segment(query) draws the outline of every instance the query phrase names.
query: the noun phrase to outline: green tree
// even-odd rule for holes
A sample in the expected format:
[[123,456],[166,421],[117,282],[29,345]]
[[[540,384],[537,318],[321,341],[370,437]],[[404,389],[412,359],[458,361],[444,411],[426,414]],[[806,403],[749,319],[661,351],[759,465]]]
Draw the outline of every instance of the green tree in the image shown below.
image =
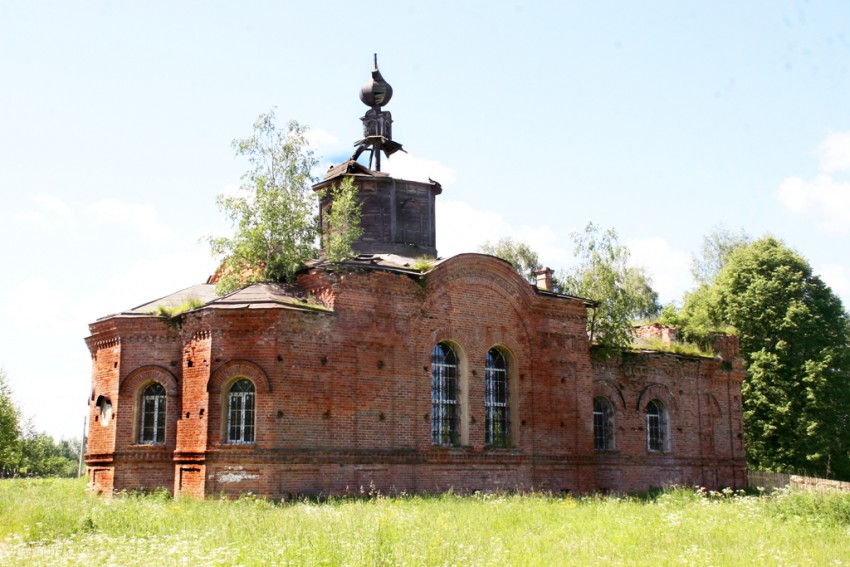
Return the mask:
[[213,254],[224,259],[218,286],[219,293],[227,293],[245,284],[260,281],[290,281],[305,259],[316,256],[317,212],[315,197],[310,187],[312,182],[311,171],[317,161],[305,137],[306,128],[293,121],[289,122],[283,130],[277,126],[274,111],[258,116],[252,136],[232,142],[238,155],[248,158],[251,167],[243,176],[239,195],[220,194],[216,200],[235,227],[234,237],[209,238]]
[[691,267],[692,276],[698,285],[711,284],[725,265],[731,252],[752,242],[752,238],[742,229],[737,232],[733,232],[721,225],[716,227],[703,239],[699,253],[693,256]]
[[531,283],[536,281],[535,271],[540,269],[542,266],[539,260],[538,254],[525,243],[516,241],[509,237],[500,238],[495,244],[487,241],[478,248],[480,252],[498,257],[512,264],[519,273]]
[[20,439],[20,460],[17,467],[16,474],[22,476],[45,477],[71,477],[76,476],[78,469],[77,452],[69,441],[56,442],[50,435],[37,432],[29,425],[25,434]]
[[[330,195],[330,206],[325,212],[325,259],[332,262],[338,262],[353,256],[352,243],[362,236],[363,232],[361,224],[362,205],[358,197],[358,191],[351,177],[345,177],[342,181],[331,188]],[[321,199],[325,195],[320,195]]]
[[850,479],[850,431],[847,427],[847,416],[850,411],[850,341],[848,317],[839,298],[815,275],[805,259],[776,239],[766,237],[733,251],[715,281],[708,308],[720,320],[736,327],[749,375],[742,386],[747,456],[752,466],[770,469],[788,469]]
[[20,458],[20,444],[19,439],[21,434],[20,413],[12,398],[11,390],[7,382],[5,371],[0,367],[0,476],[8,476],[12,474]]
[[576,243],[575,252],[580,261],[579,265],[561,275],[559,279],[565,293],[596,300],[598,304],[588,321],[588,330],[591,340],[610,348],[624,348],[630,345],[633,339],[632,327],[635,319],[657,316],[660,309],[656,292],[651,288],[651,280],[642,267],[628,265],[630,254],[628,248],[620,244],[616,232],[612,229],[604,231],[590,222],[582,233],[574,233],[572,237]]

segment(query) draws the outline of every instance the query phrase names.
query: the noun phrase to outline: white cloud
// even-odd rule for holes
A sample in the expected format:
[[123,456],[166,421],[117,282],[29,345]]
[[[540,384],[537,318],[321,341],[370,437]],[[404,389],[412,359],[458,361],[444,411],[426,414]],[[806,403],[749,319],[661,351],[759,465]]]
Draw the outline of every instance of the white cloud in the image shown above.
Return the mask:
[[850,171],[850,132],[831,133],[818,148],[820,159],[820,173],[814,178],[808,181],[796,176],[786,178],[780,185],[778,195],[780,202],[789,210],[798,214],[813,214],[820,219],[820,225],[827,231],[844,234],[850,232],[850,183],[835,178],[834,173]]
[[[85,410],[84,398],[91,369],[90,356],[82,340],[87,334],[85,307],[59,280],[45,276],[35,276],[18,281],[16,286],[4,292],[0,300],[0,319],[4,324],[0,332],[0,362],[6,368],[15,397],[26,417],[31,417],[37,430],[45,430],[51,435],[59,437],[80,436],[81,430],[68,431],[67,426],[80,426]],[[45,352],[44,344],[51,344],[49,352]]]
[[205,282],[215,269],[217,263],[211,258],[208,248],[200,245],[172,251],[163,255],[139,259],[128,269],[122,272],[113,274],[102,283],[96,294],[86,301],[88,318],[92,319],[129,309],[193,285]]
[[5,324],[23,334],[31,334],[43,337],[61,336],[68,333],[79,332],[85,330],[84,319],[79,302],[72,299],[63,288],[55,285],[46,276],[36,276],[21,280],[16,286],[4,292],[0,306],[0,313]]
[[72,209],[61,199],[53,195],[41,194],[36,197],[37,209],[23,212],[17,216],[21,219],[45,232],[65,232],[76,238],[78,237],[76,216]]
[[475,209],[463,201],[438,199],[437,204],[437,219],[438,251],[443,258],[466,252],[477,252],[480,246],[488,241],[494,242],[504,237],[509,237],[527,244],[538,253],[541,263],[554,269],[562,268],[570,257],[567,251],[571,246],[571,242],[567,236],[560,238],[556,232],[547,226],[523,226],[513,227],[507,223],[501,213],[493,211]]
[[831,133],[819,147],[818,151],[821,161],[820,171],[828,173],[843,171],[850,171],[850,131],[846,132]]
[[798,177],[790,177],[783,181],[779,189],[779,200],[791,211],[800,214],[804,214],[813,210],[821,219],[821,224],[826,230],[836,233],[847,233],[850,229],[850,183],[838,181],[826,174],[821,174],[811,180],[804,180]]
[[318,152],[323,152],[338,149],[341,145],[338,137],[325,130],[317,128],[310,128],[307,132],[305,136],[312,148]]
[[114,224],[139,236],[149,243],[157,245],[167,243],[172,235],[172,231],[158,220],[156,208],[148,204],[142,204],[126,203],[113,198],[108,198],[89,205],[86,210],[89,216],[97,221],[109,224]]
[[420,158],[404,152],[397,152],[382,162],[382,170],[397,178],[425,182],[430,178],[445,186],[450,186],[456,182],[457,176],[455,171],[437,161]]
[[828,264],[823,266],[817,271],[820,275],[823,281],[838,295],[842,297],[845,308],[850,307],[850,269],[843,265],[837,264]]
[[[506,222],[502,214],[494,211],[475,209],[463,201],[442,199],[437,201],[438,235],[437,248],[443,258],[466,252],[477,252],[480,245],[487,241],[494,242],[503,237],[509,237],[527,244],[538,253],[542,264],[557,270],[569,267],[574,261],[572,253],[573,243],[568,232],[559,232],[547,226],[512,226]],[[626,243],[631,253],[631,264],[644,266],[652,279],[654,287],[664,303],[681,297],[691,284],[690,267],[690,253],[676,249],[663,237],[655,236],[641,239],[630,239]]]
[[631,253],[631,264],[645,267],[652,279],[653,288],[659,293],[660,300],[665,303],[678,299],[688,288],[691,282],[690,268],[690,255],[686,252],[673,248],[667,240],[659,236],[649,237],[650,238],[630,239],[626,243]]
[[478,210],[473,208],[464,202],[455,200],[437,199],[436,209],[437,223],[437,247],[441,256],[447,257],[466,252],[476,252],[479,246],[486,241],[495,241],[507,232],[508,228],[501,214],[492,211]]

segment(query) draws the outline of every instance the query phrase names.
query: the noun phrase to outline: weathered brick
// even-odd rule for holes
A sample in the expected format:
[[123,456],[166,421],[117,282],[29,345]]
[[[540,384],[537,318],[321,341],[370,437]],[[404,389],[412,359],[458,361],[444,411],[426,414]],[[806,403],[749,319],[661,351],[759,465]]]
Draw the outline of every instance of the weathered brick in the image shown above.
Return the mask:
[[[301,274],[297,284],[333,310],[308,311],[276,306],[230,309],[206,308],[184,315],[178,328],[154,316],[110,317],[92,324],[88,343],[93,359],[89,446],[86,458],[93,486],[100,491],[161,487],[183,495],[255,493],[275,497],[309,493],[337,494],[367,490],[418,492],[547,488],[554,491],[641,490],[670,483],[741,487],[744,481],[740,389],[743,371],[715,359],[645,352],[605,361],[593,361],[585,330],[586,306],[581,300],[537,292],[504,261],[478,254],[464,254],[444,261],[426,275],[403,274],[374,267],[338,271],[314,269]],[[431,351],[439,341],[452,341],[461,356],[464,446],[438,447],[431,444]],[[486,352],[495,345],[510,353],[512,447],[485,447],[484,384]],[[248,377],[256,386],[255,442],[247,445],[226,444],[226,391],[235,378]],[[167,390],[166,444],[139,445],[140,390],[152,381],[161,381]],[[669,410],[670,452],[647,452],[645,408],[650,399],[661,399]],[[592,417],[594,396],[607,396],[614,409],[614,451],[594,451]],[[102,427],[96,402],[103,395],[113,403],[113,421]]]

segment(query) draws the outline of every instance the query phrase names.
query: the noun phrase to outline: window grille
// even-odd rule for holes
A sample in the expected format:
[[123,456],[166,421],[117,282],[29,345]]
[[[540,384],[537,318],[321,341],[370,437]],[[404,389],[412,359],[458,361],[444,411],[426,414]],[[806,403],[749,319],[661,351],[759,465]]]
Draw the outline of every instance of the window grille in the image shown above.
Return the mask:
[[432,441],[433,445],[450,446],[459,444],[459,408],[458,385],[458,366],[456,353],[449,345],[441,343],[436,345],[432,352]]
[[255,389],[253,383],[246,379],[240,379],[231,386],[228,396],[228,443],[254,443]]
[[485,377],[485,415],[486,419],[485,444],[492,447],[507,447],[510,443],[509,427],[508,384],[508,365],[505,357],[498,349],[490,349],[486,354]]
[[145,388],[142,394],[141,404],[142,404],[140,435],[139,443],[146,444],[157,444],[165,442],[166,406],[166,393],[164,387],[159,383],[152,383]]
[[614,449],[613,438],[614,429],[613,424],[613,409],[609,400],[603,397],[594,398],[593,413],[593,424],[594,446],[596,451],[608,451]]
[[654,400],[649,402],[646,415],[647,447],[648,451],[665,451],[668,449],[667,444],[667,411],[663,404],[658,400]]

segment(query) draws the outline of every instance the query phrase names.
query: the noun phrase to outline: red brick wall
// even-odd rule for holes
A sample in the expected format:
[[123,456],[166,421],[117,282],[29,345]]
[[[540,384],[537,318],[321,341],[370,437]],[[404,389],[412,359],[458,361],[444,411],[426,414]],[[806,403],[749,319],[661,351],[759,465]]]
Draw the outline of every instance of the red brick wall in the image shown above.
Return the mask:
[[[740,371],[723,371],[714,359],[650,354],[592,364],[585,326],[585,308],[582,301],[539,294],[504,261],[472,253],[447,260],[425,277],[374,270],[342,272],[312,271],[300,276],[299,284],[335,310],[328,311],[281,308],[208,309],[185,315],[178,329],[154,317],[104,320],[93,325],[89,345],[101,344],[92,374],[95,390],[108,391],[117,376],[127,377],[115,430],[105,429],[90,447],[86,462],[114,468],[114,487],[97,480],[102,489],[163,486],[186,495],[251,492],[277,497],[303,493],[339,493],[369,490],[418,492],[537,488],[556,491],[639,490],[668,483],[743,486],[740,414]],[[448,448],[431,445],[431,350],[440,341],[450,341],[461,356],[462,446]],[[485,448],[484,371],[486,352],[495,346],[510,354],[512,447]],[[165,447],[134,445],[134,395],[152,365],[174,376],[176,387],[168,395],[169,419]],[[252,445],[230,445],[224,434],[227,389],[237,377],[248,377],[256,386],[256,440]],[[662,397],[670,409],[671,452],[648,455],[642,408],[651,397]],[[617,451],[595,453],[592,434],[593,396],[610,395],[615,406]],[[109,346],[101,337],[120,337],[120,345]]]
[[[614,406],[615,451],[596,455],[605,479],[599,479],[600,488],[620,490],[642,490],[648,487],[672,484],[709,486],[744,486],[744,471],[740,395],[741,371],[723,370],[721,360],[659,352],[655,353],[625,353],[622,357],[596,362],[594,366],[595,396],[606,396]],[[662,401],[668,410],[669,452],[655,452],[647,450],[646,433],[646,406],[653,398]]]

